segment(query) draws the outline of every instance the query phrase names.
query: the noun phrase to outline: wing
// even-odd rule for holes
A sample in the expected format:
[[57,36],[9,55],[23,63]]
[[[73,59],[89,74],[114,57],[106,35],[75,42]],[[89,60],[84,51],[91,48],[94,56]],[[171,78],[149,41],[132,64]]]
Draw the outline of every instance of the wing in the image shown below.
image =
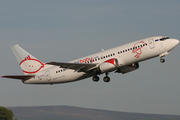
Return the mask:
[[59,66],[63,68],[70,69],[72,69],[79,72],[87,72],[96,68],[97,68],[97,64],[91,64],[77,63],[65,63],[53,62],[49,62],[51,63],[47,63],[47,64]]
[[36,75],[6,75],[1,77],[6,78],[10,78],[14,79],[27,80],[35,76]]

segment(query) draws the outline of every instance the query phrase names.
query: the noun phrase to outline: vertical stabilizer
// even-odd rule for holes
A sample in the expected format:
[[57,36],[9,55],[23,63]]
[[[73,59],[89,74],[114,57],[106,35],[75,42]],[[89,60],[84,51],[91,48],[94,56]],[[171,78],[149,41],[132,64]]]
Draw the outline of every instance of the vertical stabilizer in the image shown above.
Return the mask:
[[45,64],[40,61],[37,59],[32,55],[18,45],[15,45],[11,47],[12,50],[21,68],[25,75],[26,74],[33,74],[38,72],[43,68]]

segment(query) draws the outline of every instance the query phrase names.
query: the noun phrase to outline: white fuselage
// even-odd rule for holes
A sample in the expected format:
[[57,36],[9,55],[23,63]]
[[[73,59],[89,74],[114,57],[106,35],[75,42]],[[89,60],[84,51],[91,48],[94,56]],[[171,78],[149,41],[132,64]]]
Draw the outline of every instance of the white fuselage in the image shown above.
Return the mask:
[[[107,50],[83,57],[69,62],[67,63],[74,63],[91,64],[95,64],[96,63],[98,65],[110,59],[115,58],[118,60],[118,67],[120,68],[124,66],[131,65],[131,64],[140,62],[145,60],[148,59],[159,56],[165,56],[167,52],[168,52],[174,48],[179,42],[178,40],[174,39],[169,39],[161,40],[159,39],[163,37],[161,36],[156,36],[158,37],[154,37],[143,39],[126,44]],[[80,72],[72,69],[64,68],[59,67],[61,66],[47,65],[47,69],[45,69],[33,75],[35,75],[36,76],[30,79],[23,82],[26,84],[49,84],[64,83],[71,82],[83,79],[97,75],[97,71],[85,72]],[[111,70],[112,71],[113,71],[117,69],[117,67]]]

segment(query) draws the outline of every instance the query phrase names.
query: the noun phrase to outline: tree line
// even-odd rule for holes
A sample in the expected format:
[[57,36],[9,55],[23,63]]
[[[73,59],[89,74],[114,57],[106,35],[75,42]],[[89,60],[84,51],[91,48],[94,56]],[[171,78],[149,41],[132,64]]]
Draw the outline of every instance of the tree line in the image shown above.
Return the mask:
[[[0,120],[13,120],[13,117],[14,115],[12,111],[4,107],[1,107],[0,105]],[[15,120],[17,120],[16,118]]]

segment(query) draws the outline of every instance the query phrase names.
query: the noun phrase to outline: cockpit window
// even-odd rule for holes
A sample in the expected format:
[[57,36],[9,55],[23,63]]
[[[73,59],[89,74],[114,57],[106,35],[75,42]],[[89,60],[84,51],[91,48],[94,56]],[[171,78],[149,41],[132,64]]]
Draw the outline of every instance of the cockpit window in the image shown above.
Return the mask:
[[160,37],[160,41],[163,41],[167,39],[171,39],[169,37],[165,36],[161,38]]

